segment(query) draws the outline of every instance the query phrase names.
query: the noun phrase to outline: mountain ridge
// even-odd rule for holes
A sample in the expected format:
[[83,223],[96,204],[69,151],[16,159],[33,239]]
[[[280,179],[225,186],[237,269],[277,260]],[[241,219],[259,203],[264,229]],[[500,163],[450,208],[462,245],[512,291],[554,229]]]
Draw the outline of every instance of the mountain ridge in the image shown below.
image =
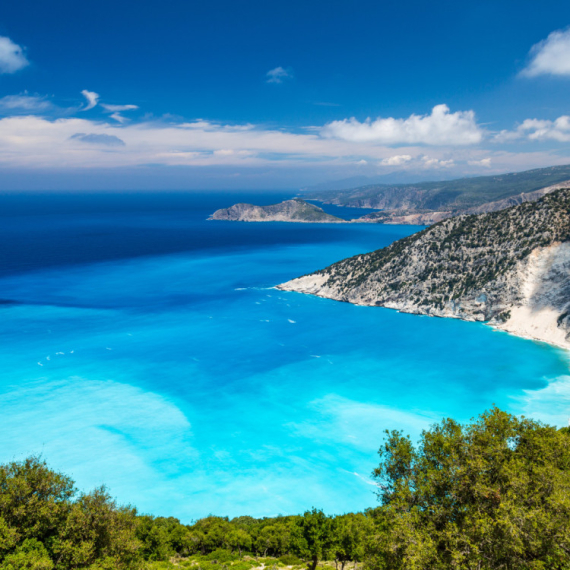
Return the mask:
[[520,172],[480,177],[465,178],[448,181],[426,182],[415,184],[383,185],[368,185],[347,190],[314,192],[304,194],[305,198],[317,200],[324,203],[357,208],[369,208],[383,210],[374,220],[374,214],[366,220],[378,223],[418,223],[416,217],[407,222],[405,215],[430,214],[433,217],[424,216],[424,223],[434,223],[444,218],[462,214],[481,213],[477,208],[483,208],[487,204],[494,203],[498,210],[501,201],[507,201],[500,207],[512,205],[507,200],[525,194],[529,200],[540,196],[532,193],[547,189],[553,190],[565,183],[570,185],[570,165],[563,165]]

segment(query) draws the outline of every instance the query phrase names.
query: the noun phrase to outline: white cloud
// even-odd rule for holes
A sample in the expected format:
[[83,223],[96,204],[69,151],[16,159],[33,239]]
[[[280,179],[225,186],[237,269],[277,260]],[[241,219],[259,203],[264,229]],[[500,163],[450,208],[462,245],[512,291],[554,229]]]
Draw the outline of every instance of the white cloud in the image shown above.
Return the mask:
[[121,112],[139,109],[137,105],[128,104],[124,105],[105,104],[101,103],[101,107],[103,107],[107,112],[111,113],[110,117],[120,123],[125,123],[128,119],[122,116]]
[[293,78],[293,72],[289,69],[284,69],[283,67],[279,66],[267,72],[266,77],[266,83],[272,83],[279,84],[283,82],[283,80]]
[[135,110],[139,108],[137,105],[127,104],[128,105],[123,105],[103,104],[102,102],[101,106],[107,111],[112,113],[128,111],[129,110]]
[[81,93],[85,98],[87,102],[86,106],[81,110],[85,111],[90,110],[96,106],[100,97],[98,93],[93,92],[86,90],[82,90]]
[[9,37],[0,36],[0,73],[13,73],[29,65],[29,62],[25,56],[22,47],[16,44]]
[[564,115],[554,120],[527,119],[522,123],[513,131],[503,130],[494,137],[495,142],[508,142],[523,138],[533,141],[542,141],[551,140],[559,142],[570,142],[570,116]]
[[17,95],[8,95],[0,98],[0,113],[5,114],[32,114],[45,112],[50,110],[53,108],[53,104],[44,97],[37,95],[30,95],[25,92]]
[[408,119],[380,118],[373,121],[369,118],[365,122],[360,122],[354,118],[331,122],[321,129],[321,135],[325,138],[336,138],[349,141],[360,142],[371,142],[389,144],[463,145],[476,144],[482,141],[484,131],[477,125],[473,111],[459,111],[452,114],[446,104],[434,106],[430,115],[411,115]]
[[477,160],[469,160],[468,163],[471,166],[477,166],[490,167],[491,165],[491,158],[483,158],[485,159]]
[[[226,168],[234,168],[232,175],[260,172],[269,179],[278,172],[297,173],[293,176],[333,175],[341,178],[358,172],[363,166],[357,163],[364,160],[370,165],[381,165],[382,161],[393,159],[394,151],[390,147],[322,138],[316,132],[296,133],[250,125],[227,125],[202,120],[185,123],[150,120],[119,124],[112,120],[105,121],[66,116],[57,119],[29,114],[0,117],[0,169],[28,172],[37,168],[61,172],[84,168],[97,169],[138,167],[148,165],[197,167]],[[452,170],[461,176],[469,161],[482,161],[492,156],[494,171],[520,170],[570,162],[568,157],[549,151],[519,153],[467,147],[432,149],[429,156],[424,155],[422,146],[405,146],[397,156],[415,157],[401,167],[407,168]]]
[[426,156],[422,156],[423,164],[426,168],[446,168],[450,167],[454,165],[454,159],[443,160]]
[[396,155],[394,156],[388,157],[382,160],[381,164],[385,166],[399,166],[411,161],[413,156],[409,155]]
[[530,52],[531,60],[527,67],[520,74],[527,77],[535,77],[541,75],[570,76],[570,29],[554,31],[545,39],[532,47]]

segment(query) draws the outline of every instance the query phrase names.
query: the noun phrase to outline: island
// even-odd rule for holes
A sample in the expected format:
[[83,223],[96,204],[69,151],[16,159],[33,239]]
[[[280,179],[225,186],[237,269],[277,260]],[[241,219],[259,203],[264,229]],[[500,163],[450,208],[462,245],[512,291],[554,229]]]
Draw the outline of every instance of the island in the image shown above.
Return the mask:
[[497,212],[448,218],[383,249],[342,260],[328,267],[277,286],[282,290],[301,292],[355,304],[392,308],[403,312],[483,322],[520,336],[539,340],[570,349],[570,187],[549,193],[535,202],[525,202]]
[[244,203],[238,203],[228,208],[216,210],[208,219],[215,220],[251,222],[283,222],[318,223],[345,223],[347,221],[326,213],[322,209],[299,198],[295,198],[280,203],[266,206],[260,206]]

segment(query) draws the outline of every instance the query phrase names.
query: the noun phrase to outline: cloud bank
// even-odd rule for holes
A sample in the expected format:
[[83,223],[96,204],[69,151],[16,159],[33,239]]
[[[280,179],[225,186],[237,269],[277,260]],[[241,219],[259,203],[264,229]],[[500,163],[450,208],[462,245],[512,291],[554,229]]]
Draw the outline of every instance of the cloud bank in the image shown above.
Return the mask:
[[387,144],[461,145],[467,145],[476,144],[482,141],[484,134],[483,130],[477,125],[473,111],[459,111],[452,113],[447,105],[443,104],[434,107],[429,115],[411,115],[408,119],[380,118],[373,121],[369,118],[362,123],[353,118],[330,122],[321,129],[321,135],[326,138],[333,138],[356,142],[367,142]]

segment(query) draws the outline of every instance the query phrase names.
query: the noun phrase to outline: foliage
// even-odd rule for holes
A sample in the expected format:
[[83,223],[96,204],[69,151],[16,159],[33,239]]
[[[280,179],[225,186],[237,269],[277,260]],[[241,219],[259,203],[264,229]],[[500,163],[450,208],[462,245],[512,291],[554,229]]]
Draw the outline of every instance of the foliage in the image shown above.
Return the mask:
[[417,450],[401,432],[390,432],[380,452],[381,462],[374,474],[381,486],[379,496],[383,505],[377,520],[377,528],[369,552],[369,567],[379,569],[449,569],[522,569],[570,568],[570,439],[566,433],[530,420],[513,416],[494,408],[465,427],[448,419],[423,433]]
[[103,487],[78,496],[72,480],[68,477],[49,469],[45,463],[34,456],[21,462],[14,462],[0,466],[0,561],[2,570],[31,568],[60,570],[86,568],[136,569],[142,567],[138,541],[134,537],[136,522],[136,510],[128,507],[118,507]]
[[367,570],[474,570],[570,570],[570,428],[555,429],[524,418],[517,418],[495,408],[465,426],[448,419],[423,433],[418,447],[400,432],[389,432],[380,451],[381,463],[373,473],[379,485],[380,506],[365,512],[330,516],[314,508],[301,515],[264,518],[208,516],[186,526],[176,519],[137,514],[135,508],[118,506],[104,487],[80,495],[69,478],[48,468],[44,461],[34,457],[0,466],[0,570],[163,570],[179,568],[198,570],[247,570],[293,566],[295,570],[306,560],[308,570],[315,570],[318,564],[333,560],[337,570],[344,570],[347,564],[364,564]]

